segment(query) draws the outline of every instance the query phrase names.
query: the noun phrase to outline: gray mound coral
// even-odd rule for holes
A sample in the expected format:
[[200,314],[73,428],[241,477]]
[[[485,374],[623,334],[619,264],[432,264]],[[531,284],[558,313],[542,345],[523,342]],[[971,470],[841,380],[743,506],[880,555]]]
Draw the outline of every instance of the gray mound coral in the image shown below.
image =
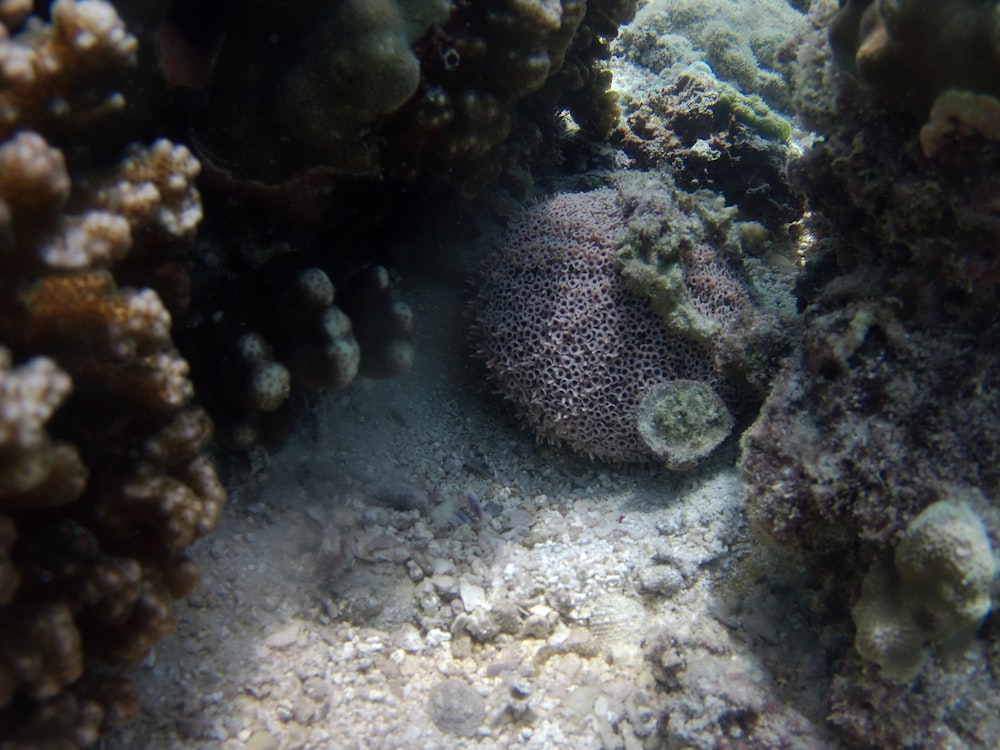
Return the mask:
[[[616,462],[660,461],[673,468],[687,467],[715,448],[720,436],[698,450],[703,434],[688,433],[685,444],[667,448],[662,440],[650,437],[651,447],[639,432],[639,404],[650,391],[678,381],[703,383],[717,395],[716,418],[698,416],[704,427],[732,424],[727,408],[739,408],[751,395],[746,383],[767,380],[766,373],[745,374],[754,365],[739,355],[733,341],[748,338],[775,321],[774,310],[762,315],[753,305],[746,281],[737,277],[717,251],[706,243],[680,242],[671,265],[665,257],[636,260],[643,250],[630,249],[632,262],[648,273],[622,272],[620,254],[640,234],[650,245],[665,230],[656,199],[642,204],[639,194],[669,189],[663,177],[650,176],[635,183],[578,194],[560,194],[528,209],[484,265],[475,330],[479,350],[500,393],[512,402],[540,439],[565,444],[586,455]],[[681,389],[691,399],[707,404],[700,389]],[[767,342],[778,351],[781,342],[773,338]],[[658,267],[665,272],[661,277],[650,269]],[[685,433],[675,429],[674,439]]]
[[928,657],[929,649],[961,637],[969,638],[992,607],[990,592],[996,572],[996,564],[989,538],[981,520],[963,500],[946,499],[932,503],[910,522],[894,552],[893,565],[877,561],[865,577],[861,597],[851,612],[857,631],[855,646],[863,657],[880,665],[883,675],[891,679],[904,681],[914,678]]

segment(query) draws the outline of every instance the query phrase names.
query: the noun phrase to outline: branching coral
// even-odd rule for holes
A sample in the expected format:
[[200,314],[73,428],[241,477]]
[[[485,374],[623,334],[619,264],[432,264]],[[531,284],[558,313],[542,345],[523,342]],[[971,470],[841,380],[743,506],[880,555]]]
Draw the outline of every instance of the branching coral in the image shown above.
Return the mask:
[[9,11],[10,18],[0,36],[0,138],[6,138],[17,129],[27,127],[50,131],[76,127],[121,107],[125,102],[113,86],[122,79],[123,71],[136,60],[137,41],[126,29],[110,4],[97,1],[56,0],[51,9],[52,24],[25,26],[12,36],[10,32],[22,26],[27,12]]
[[107,668],[135,664],[174,624],[174,599],[188,595],[198,581],[198,569],[183,555],[185,547],[216,524],[225,495],[204,449],[213,429],[205,413],[189,404],[193,393],[186,363],[171,342],[172,317],[154,289],[168,266],[182,280],[180,250],[190,239],[201,216],[200,198],[192,183],[199,166],[186,149],[161,140],[149,148],[135,147],[117,163],[76,172],[42,131],[70,141],[121,98],[109,88],[136,49],[111,6],[97,0],[57,0],[50,25],[5,10],[3,18],[20,24],[0,34],[4,135],[0,147],[0,272],[0,731],[6,747],[81,747],[91,742],[104,723],[126,717],[137,709],[135,690]]

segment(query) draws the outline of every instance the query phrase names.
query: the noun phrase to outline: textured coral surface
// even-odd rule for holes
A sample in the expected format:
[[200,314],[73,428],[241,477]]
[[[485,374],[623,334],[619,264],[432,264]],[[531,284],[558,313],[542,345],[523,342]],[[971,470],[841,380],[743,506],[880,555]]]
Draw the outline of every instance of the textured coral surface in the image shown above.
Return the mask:
[[113,87],[134,55],[136,44],[107,2],[59,0],[52,7],[50,24],[5,14],[0,43],[3,128],[0,144],[0,447],[0,734],[5,748],[81,747],[91,743],[100,730],[136,712],[136,691],[114,668],[135,665],[175,624],[174,599],[187,596],[199,581],[198,568],[183,555],[186,545],[215,526],[226,495],[204,450],[213,427],[205,413],[190,403],[193,392],[186,363],[171,340],[172,315],[154,288],[163,287],[172,306],[183,307],[185,276],[180,258],[201,217],[201,202],[193,183],[200,166],[187,149],[162,139],[147,147],[135,145],[106,164],[75,168],[49,138],[72,144],[123,102]]
[[[986,536],[968,554],[1000,538],[1000,475],[995,458],[1000,448],[1000,385],[996,364],[999,225],[995,211],[1000,144],[987,116],[996,102],[986,95],[942,96],[948,116],[937,116],[923,127],[850,77],[834,73],[830,48],[803,47],[799,97],[809,121],[823,129],[826,137],[790,168],[792,181],[807,197],[812,248],[802,290],[806,304],[800,352],[790,360],[754,426],[744,435],[742,464],[747,482],[748,514],[758,530],[772,540],[801,552],[817,579],[817,609],[836,622],[858,604],[857,648],[846,651],[831,690],[831,720],[851,743],[863,746],[991,746],[995,729],[976,712],[956,708],[972,700],[995,712],[995,627],[987,620],[980,635],[971,635],[988,605],[980,594],[991,585],[981,576],[956,586],[947,564],[923,567],[919,583],[901,584],[908,543],[928,509],[959,496],[981,522]],[[948,605],[930,606],[937,598],[961,600],[963,590],[975,603],[963,638],[947,638]],[[900,617],[906,597],[921,585],[937,591],[920,596],[922,610]],[[836,4],[817,2],[813,19],[820,35]],[[941,637],[949,642],[925,662],[923,648]],[[864,4],[875,14],[891,4]],[[896,9],[911,10],[919,3],[898,3]]]
[[[629,227],[630,219],[649,229],[640,216],[657,221],[657,200],[637,205],[628,202],[639,194],[634,184],[623,191],[610,187],[588,193],[560,194],[526,210],[484,266],[477,311],[477,343],[500,393],[515,403],[520,414],[540,439],[565,443],[585,454],[613,461],[648,461],[656,455],[638,433],[637,412],[641,398],[652,388],[675,380],[700,381],[735,403],[745,394],[734,392],[735,370],[747,369],[747,361],[726,361],[743,335],[752,335],[756,317],[746,288],[711,246],[688,244],[662,289],[652,269],[661,263],[657,258],[642,266],[658,292],[649,292],[621,271],[619,254],[630,235],[643,232]],[[677,456],[660,457],[676,467],[690,462]],[[665,189],[657,177],[645,183],[652,191]]]

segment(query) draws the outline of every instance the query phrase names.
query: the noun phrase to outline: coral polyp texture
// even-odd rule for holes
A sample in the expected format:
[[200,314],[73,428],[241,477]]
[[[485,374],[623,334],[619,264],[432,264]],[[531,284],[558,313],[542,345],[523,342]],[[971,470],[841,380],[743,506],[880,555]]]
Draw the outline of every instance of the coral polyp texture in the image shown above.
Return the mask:
[[136,690],[118,670],[137,663],[175,624],[174,600],[190,593],[198,581],[198,569],[184,554],[185,547],[215,526],[226,495],[204,450],[213,430],[210,419],[191,402],[193,391],[186,363],[171,339],[172,316],[155,287],[163,287],[172,306],[185,304],[183,251],[201,218],[201,202],[193,183],[199,164],[185,148],[160,139],[149,148],[137,145],[111,162],[78,170],[49,139],[72,143],[122,102],[113,85],[133,58],[136,47],[111,5],[97,0],[57,0],[48,24],[4,3],[0,39],[0,121],[0,472],[0,737],[5,748],[84,747],[104,728],[138,711]]
[[[662,202],[672,200],[668,185],[651,176],[649,181],[585,193],[558,194],[526,211],[483,267],[474,336],[499,393],[515,404],[520,415],[541,440],[566,444],[582,454],[614,462],[660,462],[671,468],[686,468],[704,457],[725,437],[733,423],[728,409],[740,407],[749,394],[735,385],[725,354],[732,339],[749,335],[759,319],[745,281],[737,277],[717,251],[706,245],[695,245],[690,236],[661,284],[652,270],[637,281],[622,270],[620,257],[631,236],[656,221],[656,200],[635,204],[643,190],[660,191]],[[650,422],[670,434],[673,444],[655,429],[640,430],[639,404],[650,394],[661,407],[668,401],[678,426],[686,409],[689,423],[704,428],[685,432],[662,416]],[[716,429],[711,440],[704,440],[710,425]]]

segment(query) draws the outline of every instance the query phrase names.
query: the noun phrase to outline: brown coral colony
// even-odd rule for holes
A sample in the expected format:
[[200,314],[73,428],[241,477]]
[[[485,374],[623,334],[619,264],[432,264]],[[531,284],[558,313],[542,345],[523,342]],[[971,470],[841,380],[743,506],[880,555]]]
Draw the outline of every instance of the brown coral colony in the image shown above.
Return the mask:
[[184,555],[184,547],[215,526],[226,495],[204,450],[213,430],[206,413],[190,404],[193,393],[187,363],[171,342],[172,317],[152,286],[118,285],[117,269],[157,252],[157,264],[169,264],[192,238],[201,216],[201,202],[193,183],[199,165],[186,148],[161,140],[148,147],[135,146],[116,163],[84,172],[68,167],[65,155],[48,140],[86,132],[122,104],[113,86],[135,57],[136,43],[108,3],[58,0],[51,8],[51,24],[27,20],[16,3],[4,3],[0,39],[0,239],[0,679],[0,731],[6,747],[83,746],[92,742],[102,724],[136,711],[135,689],[108,668],[135,664],[174,624],[174,599],[188,595],[198,581],[198,570]]

